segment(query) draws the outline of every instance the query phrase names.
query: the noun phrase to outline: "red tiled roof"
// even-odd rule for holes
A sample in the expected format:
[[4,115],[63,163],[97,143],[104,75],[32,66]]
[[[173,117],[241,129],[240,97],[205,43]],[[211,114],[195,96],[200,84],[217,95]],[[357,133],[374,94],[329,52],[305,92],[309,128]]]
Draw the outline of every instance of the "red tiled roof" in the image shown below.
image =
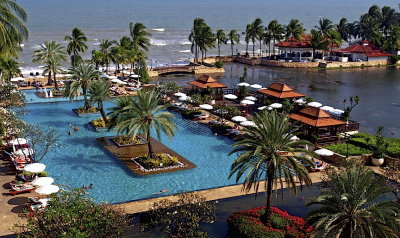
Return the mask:
[[342,125],[346,124],[346,122],[332,118],[332,117],[321,109],[313,107],[306,107],[301,110],[297,113],[290,114],[289,117],[292,119],[303,123],[314,127],[324,127],[329,126]]
[[277,98],[283,99],[284,98],[294,98],[303,97],[306,95],[295,92],[292,88],[291,89],[288,85],[281,83],[274,83],[269,86],[268,89],[262,89],[258,90],[258,92],[263,94]]
[[[289,38],[285,41],[279,42],[274,45],[280,47],[293,48],[312,48],[311,41],[311,36],[308,34],[304,35],[303,35],[300,41],[294,38]],[[329,47],[336,48],[339,46],[335,44],[330,44]]]
[[392,54],[390,54],[384,51],[378,47],[373,45],[366,41],[360,41],[358,43],[343,49],[333,50],[333,52],[344,53],[365,53],[367,57],[379,57],[392,56]]
[[224,88],[228,87],[228,86],[224,84],[218,83],[218,81],[208,75],[201,75],[197,80],[188,82],[188,84],[195,86],[199,88]]

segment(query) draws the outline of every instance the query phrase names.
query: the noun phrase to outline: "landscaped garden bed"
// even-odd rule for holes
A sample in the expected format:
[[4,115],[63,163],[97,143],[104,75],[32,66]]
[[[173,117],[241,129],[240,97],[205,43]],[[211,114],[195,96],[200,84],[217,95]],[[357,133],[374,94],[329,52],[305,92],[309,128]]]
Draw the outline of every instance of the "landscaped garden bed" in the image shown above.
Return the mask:
[[55,89],[51,91],[54,98],[55,97],[64,97],[64,90],[55,90]]
[[169,154],[165,153],[158,153],[160,154],[155,154],[153,158],[145,156],[143,156],[137,157],[132,159],[133,162],[139,166],[141,171],[147,172],[158,171],[174,169],[181,168],[186,166],[184,163],[180,162],[178,158]]
[[96,107],[92,107],[88,108],[80,107],[82,108],[72,109],[73,113],[74,112],[79,116],[86,116],[98,114],[100,113],[98,109]]
[[338,154],[340,154],[346,156],[346,155],[351,156],[359,156],[365,154],[370,154],[371,152],[371,150],[351,143],[337,143],[339,144],[335,144],[324,146],[324,148],[332,151]]
[[308,225],[303,218],[290,215],[285,211],[283,211],[276,207],[272,207],[271,224],[269,228],[262,222],[261,218],[265,213],[265,207],[259,207],[254,209],[232,213],[228,218],[228,227],[229,225],[228,237],[233,238],[302,238],[309,237],[313,230],[313,227]]
[[[355,135],[351,138],[351,142],[355,144],[359,144],[359,145],[364,147],[367,148],[372,145],[375,144],[376,136],[376,135],[365,133],[359,133]],[[387,138],[387,137],[383,140],[389,145],[386,149],[387,154],[392,157],[399,158],[400,156],[400,138]]]
[[186,111],[182,111],[181,114],[182,112],[182,117],[187,119],[191,119],[190,120],[195,118],[197,114],[198,115],[201,115],[202,113],[202,111],[198,110],[188,110]]
[[119,136],[111,137],[112,142],[118,146],[119,147],[124,147],[131,146],[142,145],[147,144],[147,141],[139,136],[134,137],[122,135],[123,136]]
[[92,120],[89,124],[92,128],[98,132],[104,132],[108,131],[109,128],[108,127],[105,122],[103,118],[97,118],[99,119]]

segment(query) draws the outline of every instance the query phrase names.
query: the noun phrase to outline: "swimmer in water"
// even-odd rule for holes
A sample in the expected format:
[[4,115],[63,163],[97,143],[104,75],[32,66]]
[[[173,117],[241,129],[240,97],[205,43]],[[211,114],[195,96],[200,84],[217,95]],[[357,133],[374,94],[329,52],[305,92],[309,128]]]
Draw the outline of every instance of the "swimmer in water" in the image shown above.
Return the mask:
[[68,135],[72,135],[72,131],[68,131]]
[[167,189],[163,189],[158,192],[152,194],[156,195],[168,192],[168,190]]

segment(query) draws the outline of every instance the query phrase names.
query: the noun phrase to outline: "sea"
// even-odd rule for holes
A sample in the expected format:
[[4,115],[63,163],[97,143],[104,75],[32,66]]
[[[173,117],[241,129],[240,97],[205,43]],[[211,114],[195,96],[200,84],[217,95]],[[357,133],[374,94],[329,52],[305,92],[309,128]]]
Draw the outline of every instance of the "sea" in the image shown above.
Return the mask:
[[[376,4],[382,6],[387,5],[397,9],[400,1],[394,0],[334,0],[330,1],[312,0],[287,0],[283,1],[261,0],[155,0],[34,0],[16,0],[28,13],[29,40],[23,43],[23,52],[19,59],[25,72],[29,72],[40,66],[32,63],[32,55],[35,47],[45,41],[56,41],[66,45],[64,37],[70,34],[74,27],[82,28],[88,38],[89,49],[84,56],[89,59],[93,49],[98,49],[101,39],[117,40],[124,36],[129,34],[129,22],[140,22],[145,25],[151,34],[151,46],[148,53],[148,66],[157,66],[187,63],[194,55],[190,52],[191,44],[187,39],[194,19],[198,17],[203,18],[213,30],[222,29],[226,32],[235,29],[241,34],[245,29],[246,25],[258,17],[262,19],[265,26],[272,20],[276,19],[282,24],[286,24],[293,18],[299,19],[307,30],[313,28],[321,18],[329,18],[336,24],[343,16],[350,21],[356,21],[361,14],[365,13],[371,5]],[[241,44],[234,46],[234,52],[245,52],[244,36],[241,36]],[[230,55],[230,45],[221,46],[221,54]],[[207,55],[217,55],[217,50],[209,50]]]

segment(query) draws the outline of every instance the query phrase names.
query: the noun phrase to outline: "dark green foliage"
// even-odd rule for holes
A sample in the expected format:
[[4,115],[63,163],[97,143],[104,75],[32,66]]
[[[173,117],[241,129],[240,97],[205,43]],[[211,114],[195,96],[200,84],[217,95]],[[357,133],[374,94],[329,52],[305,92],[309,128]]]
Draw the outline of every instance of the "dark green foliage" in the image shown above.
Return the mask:
[[339,154],[343,155],[356,156],[364,154],[370,154],[372,150],[365,148],[349,143],[337,143],[339,144],[335,144],[324,146],[324,148],[325,148]]
[[218,68],[223,68],[224,64],[224,62],[218,61],[215,63],[215,66]]
[[182,116],[185,118],[190,119],[194,119],[195,115],[201,115],[202,113],[202,111],[198,110],[185,110],[187,111],[182,111]]
[[111,205],[94,203],[92,199],[86,197],[87,193],[84,189],[76,189],[69,191],[62,191],[55,195],[51,196],[52,200],[49,202],[49,206],[44,210],[28,218],[26,224],[15,224],[15,232],[21,233],[17,237],[26,238],[43,238],[76,237],[83,238],[96,237],[101,238],[116,237],[120,237],[128,224],[128,220],[123,211],[116,207]]
[[390,56],[389,59],[390,64],[397,64],[398,61],[400,61],[400,55],[392,55],[394,56]]
[[[370,134],[366,133],[359,133],[352,136],[351,141],[358,143],[363,146],[367,148],[371,148],[371,145],[373,148],[376,143],[376,140],[375,135]],[[386,153],[391,156],[394,157],[400,158],[400,138],[384,138],[385,143],[387,143]]]
[[201,230],[200,225],[202,223],[211,223],[215,221],[215,204],[211,202],[206,202],[205,198],[194,193],[184,193],[177,195],[177,199],[173,200],[167,199],[154,203],[151,210],[143,214],[140,221],[142,230],[147,231],[151,230],[162,231],[166,233],[171,237],[178,238],[207,237],[207,233]]

